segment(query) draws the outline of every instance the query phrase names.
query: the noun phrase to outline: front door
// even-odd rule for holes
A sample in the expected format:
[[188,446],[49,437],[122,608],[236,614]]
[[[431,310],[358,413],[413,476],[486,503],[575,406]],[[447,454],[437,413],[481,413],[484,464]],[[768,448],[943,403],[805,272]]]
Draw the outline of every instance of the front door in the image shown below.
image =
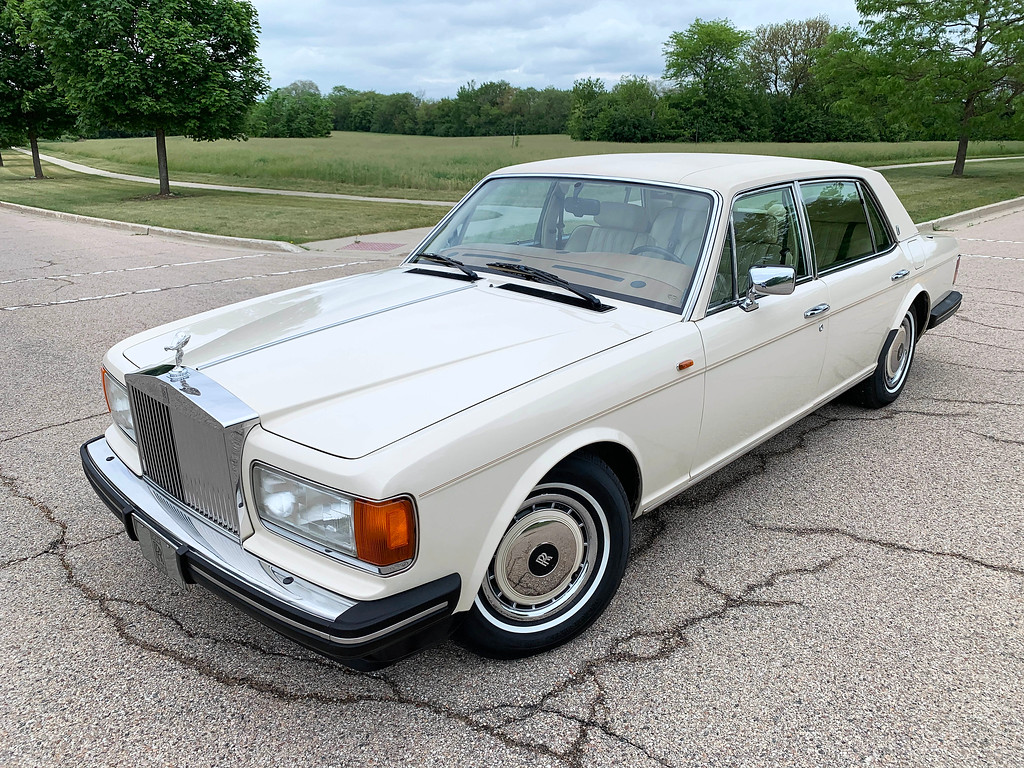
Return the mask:
[[[733,204],[730,236],[720,262],[719,270],[707,315],[696,323],[703,341],[706,357],[704,413],[691,474],[694,478],[708,474],[805,412],[820,396],[819,379],[826,351],[829,292],[823,281],[813,279],[792,184],[741,195]],[[738,306],[749,285],[749,267],[760,264],[794,266],[798,281],[792,295],[760,297],[757,309],[747,312]]]

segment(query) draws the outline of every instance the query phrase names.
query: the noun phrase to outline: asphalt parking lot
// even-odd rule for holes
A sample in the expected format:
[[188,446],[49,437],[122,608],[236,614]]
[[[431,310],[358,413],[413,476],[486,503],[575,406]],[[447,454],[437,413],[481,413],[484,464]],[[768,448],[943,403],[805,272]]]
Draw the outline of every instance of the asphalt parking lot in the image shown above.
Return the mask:
[[267,766],[418,765],[516,766],[663,765],[925,766],[1020,765],[1024,749],[1024,211],[960,230],[962,311],[922,340],[903,397],[879,412],[832,403],[636,524],[632,560],[619,593],[604,617],[577,641],[542,656],[514,662],[485,661],[449,644],[373,674],[354,673],[288,642],[198,588],[184,593],[161,581],[89,487],[80,469],[78,447],[108,426],[98,370],[103,351],[123,337],[165,321],[272,291],[394,263],[396,255],[358,248],[288,255],[207,246],[0,211],[0,698],[0,765]]

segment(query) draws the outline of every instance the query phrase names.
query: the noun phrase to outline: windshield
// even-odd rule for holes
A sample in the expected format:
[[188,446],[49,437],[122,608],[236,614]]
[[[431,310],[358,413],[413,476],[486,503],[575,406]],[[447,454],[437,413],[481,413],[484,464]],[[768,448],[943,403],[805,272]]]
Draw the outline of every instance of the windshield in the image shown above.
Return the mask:
[[681,310],[709,230],[712,202],[710,193],[617,181],[563,178],[509,177],[489,180],[464,202],[443,228],[420,251],[454,259],[479,272],[497,272],[487,262],[503,261],[542,269],[594,294],[676,312]]

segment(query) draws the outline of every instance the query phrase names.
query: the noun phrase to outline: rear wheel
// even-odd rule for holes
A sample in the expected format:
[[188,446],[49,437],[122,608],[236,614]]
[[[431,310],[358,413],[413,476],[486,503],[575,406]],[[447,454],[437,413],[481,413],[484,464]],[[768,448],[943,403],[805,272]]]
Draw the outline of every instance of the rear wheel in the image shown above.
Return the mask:
[[890,332],[881,352],[876,369],[872,376],[857,386],[852,392],[854,400],[865,407],[880,408],[896,400],[903,390],[916,347],[917,333],[917,319],[912,307],[907,312],[898,328]]
[[498,545],[473,606],[456,635],[456,641],[479,654],[494,658],[516,658],[548,650],[579,635],[600,615],[616,591],[627,561],[631,525],[626,494],[621,484],[607,464],[593,456],[577,454],[553,469],[524,501]]

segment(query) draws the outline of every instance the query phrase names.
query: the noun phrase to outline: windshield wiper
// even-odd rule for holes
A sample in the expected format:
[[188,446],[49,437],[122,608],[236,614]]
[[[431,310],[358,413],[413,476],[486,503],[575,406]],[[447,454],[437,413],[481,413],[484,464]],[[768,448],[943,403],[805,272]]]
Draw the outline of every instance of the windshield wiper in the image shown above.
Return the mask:
[[416,255],[416,260],[423,259],[461,270],[466,275],[474,280],[479,279],[479,275],[474,271],[461,262],[452,258],[438,254],[428,253],[421,253]]
[[485,265],[495,269],[514,273],[530,280],[562,288],[573,293],[583,299],[591,309],[600,310],[605,307],[595,295],[577,287],[553,273],[534,267],[518,263],[492,262]]

